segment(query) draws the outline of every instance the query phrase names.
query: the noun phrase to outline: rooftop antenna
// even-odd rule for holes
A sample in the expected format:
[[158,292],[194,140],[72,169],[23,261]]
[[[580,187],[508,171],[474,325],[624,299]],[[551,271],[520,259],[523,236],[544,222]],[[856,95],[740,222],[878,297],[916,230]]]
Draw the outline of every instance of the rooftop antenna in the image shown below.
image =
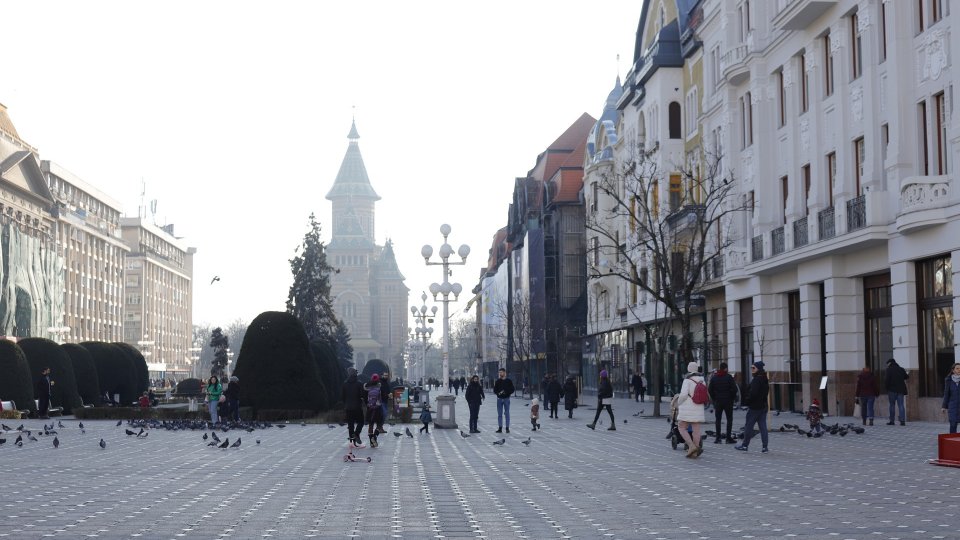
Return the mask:
[[620,60],[620,55],[618,52],[616,55],[616,67],[617,79],[619,82],[620,78],[620,70],[619,72],[620,66],[619,68]]
[[141,219],[146,217],[146,209],[144,200],[145,198],[145,181],[143,177],[141,177],[141,181],[142,187],[140,198],[140,203],[138,207],[138,218]]
[[156,225],[156,213],[158,200],[153,198],[150,202],[150,209],[152,220],[154,225]]

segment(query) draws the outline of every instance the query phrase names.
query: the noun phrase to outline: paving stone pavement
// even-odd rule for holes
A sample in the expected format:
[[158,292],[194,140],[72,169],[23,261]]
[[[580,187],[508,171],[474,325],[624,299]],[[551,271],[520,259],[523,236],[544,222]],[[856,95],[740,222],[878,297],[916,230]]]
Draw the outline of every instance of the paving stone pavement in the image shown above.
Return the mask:
[[[456,430],[433,430],[427,435],[382,435],[380,448],[357,450],[357,456],[373,456],[372,463],[345,463],[345,428],[312,425],[220,434],[243,439],[240,449],[207,448],[199,432],[151,431],[146,440],[129,437],[113,422],[86,421],[86,434],[80,434],[75,420],[63,420],[68,427],[59,431],[60,449],[53,448],[51,436],[14,448],[12,434],[0,449],[0,538],[432,538],[825,538],[960,538],[960,470],[926,464],[936,453],[936,435],[946,424],[908,423],[906,427],[877,425],[863,434],[809,439],[793,433],[771,433],[769,454],[761,454],[758,440],[747,453],[707,440],[702,458],[692,460],[670,447],[666,419],[649,418],[653,404],[616,399],[617,431],[585,428],[595,412],[588,407],[575,410],[575,419],[551,419],[541,411],[542,431],[531,433],[526,400],[514,399],[512,432],[503,446],[495,446],[496,408],[492,398],[481,407],[480,434],[463,439]],[[785,413],[773,419],[774,428],[786,423],[802,424],[802,417]],[[467,409],[458,397],[458,424],[467,427]],[[826,418],[826,423],[853,421],[849,418]],[[26,421],[27,428],[41,427],[41,421]],[[735,426],[743,423],[744,413],[737,411]],[[108,448],[97,445],[102,436]]]

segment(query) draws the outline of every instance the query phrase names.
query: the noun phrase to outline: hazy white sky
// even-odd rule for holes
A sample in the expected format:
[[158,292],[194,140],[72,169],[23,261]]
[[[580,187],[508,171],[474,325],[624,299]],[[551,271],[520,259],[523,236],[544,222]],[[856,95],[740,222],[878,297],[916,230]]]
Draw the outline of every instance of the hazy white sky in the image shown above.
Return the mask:
[[466,291],[450,312],[461,312],[486,260],[494,232],[505,225],[514,179],[527,173],[541,152],[584,112],[597,118],[616,77],[629,69],[642,2],[635,0],[468,2],[435,1],[67,2],[0,0],[4,65],[0,73],[0,98],[24,140],[39,148],[42,159],[53,160],[121,202],[126,215],[137,216],[142,178],[146,183],[146,200],[158,199],[157,224],[174,223],[177,235],[196,248],[194,322],[226,325],[239,317],[247,322],[264,310],[282,310],[291,280],[288,261],[306,231],[309,213],[316,213],[329,240],[330,202],[325,199],[344,156],[354,106],[362,153],[373,187],[383,199],[377,205],[377,241],[391,238],[414,305],[431,282],[442,280],[440,269],[426,266],[419,254],[422,244],[441,245],[440,224],[452,225],[451,245],[469,244],[472,250],[467,266],[453,272]]

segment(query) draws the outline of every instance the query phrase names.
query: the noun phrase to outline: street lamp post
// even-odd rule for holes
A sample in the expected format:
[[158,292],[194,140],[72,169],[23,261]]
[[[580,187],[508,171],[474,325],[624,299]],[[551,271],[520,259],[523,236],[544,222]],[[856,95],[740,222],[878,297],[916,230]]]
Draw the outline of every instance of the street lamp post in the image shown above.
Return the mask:
[[[415,378],[418,374],[420,380],[425,379],[425,370],[426,348],[434,329],[426,325],[428,309],[425,303],[428,295],[424,293],[420,296],[423,303],[419,310],[416,306],[411,306],[410,310],[416,322],[415,333],[417,341],[420,343],[420,358],[418,363],[418,368],[415,372]],[[435,316],[437,310],[437,306],[431,306],[430,311],[431,317]]]

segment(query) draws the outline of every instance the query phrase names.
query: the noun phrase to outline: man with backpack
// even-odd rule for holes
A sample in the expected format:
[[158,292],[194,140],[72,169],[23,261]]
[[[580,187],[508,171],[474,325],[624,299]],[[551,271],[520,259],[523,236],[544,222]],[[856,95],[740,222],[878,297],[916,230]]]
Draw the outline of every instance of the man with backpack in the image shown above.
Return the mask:
[[370,381],[363,386],[366,393],[367,419],[368,427],[368,437],[372,448],[378,447],[377,437],[383,428],[383,410],[382,406],[383,402],[382,389],[379,374],[373,374]]
[[732,437],[733,409],[738,393],[738,388],[733,376],[729,374],[727,362],[721,362],[718,371],[710,380],[708,387],[709,395],[715,411],[716,433],[715,444],[721,443],[721,416],[726,415],[726,422],[725,443],[736,443]]
[[[703,451],[701,444],[700,425],[705,422],[705,416],[704,405],[709,401],[708,392],[702,376],[699,372],[699,365],[695,362],[689,362],[687,368],[688,373],[685,377],[678,395],[678,429],[688,448],[686,458],[698,458]],[[688,432],[688,425],[692,427],[692,434]]]

